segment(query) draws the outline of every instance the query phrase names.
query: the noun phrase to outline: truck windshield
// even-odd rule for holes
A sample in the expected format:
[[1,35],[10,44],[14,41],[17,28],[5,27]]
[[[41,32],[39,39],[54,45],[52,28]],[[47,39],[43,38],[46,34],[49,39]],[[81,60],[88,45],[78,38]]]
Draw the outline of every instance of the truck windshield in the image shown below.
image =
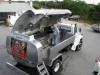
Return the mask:
[[71,27],[66,25],[67,26],[61,26],[61,29],[68,31],[66,32],[71,32]]

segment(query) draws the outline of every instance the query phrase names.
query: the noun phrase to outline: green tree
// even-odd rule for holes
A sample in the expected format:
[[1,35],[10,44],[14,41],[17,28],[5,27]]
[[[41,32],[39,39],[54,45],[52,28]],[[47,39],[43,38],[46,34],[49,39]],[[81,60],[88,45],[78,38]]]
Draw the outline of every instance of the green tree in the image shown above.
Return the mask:
[[89,11],[88,18],[89,18],[91,22],[95,23],[100,22],[100,5],[92,5]]
[[33,4],[33,8],[38,9],[42,7],[41,3],[35,2]]
[[73,14],[81,15],[80,16],[82,20],[87,20],[93,22],[99,22],[100,20],[100,4],[96,5],[91,5],[93,4],[89,5],[91,4],[87,4],[83,1],[77,0],[65,0],[62,2],[39,2],[33,3],[33,7],[36,8],[46,7],[47,8],[51,8],[64,9],[68,9],[72,11],[72,15]]

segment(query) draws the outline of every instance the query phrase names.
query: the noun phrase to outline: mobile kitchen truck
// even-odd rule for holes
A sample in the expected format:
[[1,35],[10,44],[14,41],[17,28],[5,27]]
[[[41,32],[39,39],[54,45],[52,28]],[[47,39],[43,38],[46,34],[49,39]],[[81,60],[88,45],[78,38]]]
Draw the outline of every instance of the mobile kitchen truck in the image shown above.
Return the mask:
[[[7,37],[6,45],[8,53],[13,56],[13,57],[16,61],[18,63],[25,66],[32,67],[36,67],[40,74],[41,75],[50,75],[51,72],[54,75],[55,75],[60,72],[61,72],[62,64],[62,55],[61,50],[65,48],[70,48],[70,50],[74,50],[79,51],[81,49],[83,36],[80,32],[80,31],[76,24],[68,24],[59,22],[60,20],[60,18],[70,15],[72,13],[68,10],[56,9],[43,9],[39,10],[29,10],[22,14],[23,15],[19,17],[14,26],[10,35],[8,36]],[[48,40],[50,36],[51,33],[52,35],[51,27],[55,24],[56,24],[60,32],[60,42],[56,45],[51,45],[51,44]]]

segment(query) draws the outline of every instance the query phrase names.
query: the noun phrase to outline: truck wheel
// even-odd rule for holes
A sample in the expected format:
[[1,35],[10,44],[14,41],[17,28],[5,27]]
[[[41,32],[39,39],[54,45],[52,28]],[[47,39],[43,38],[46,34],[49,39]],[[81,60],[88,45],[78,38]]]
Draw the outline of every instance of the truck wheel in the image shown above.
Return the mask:
[[79,45],[77,45],[76,50],[76,51],[80,51],[82,47],[82,43],[83,43],[81,39]]
[[62,64],[60,60],[56,60],[53,64],[51,68],[52,75],[58,75],[60,72],[61,74],[61,72],[63,69]]

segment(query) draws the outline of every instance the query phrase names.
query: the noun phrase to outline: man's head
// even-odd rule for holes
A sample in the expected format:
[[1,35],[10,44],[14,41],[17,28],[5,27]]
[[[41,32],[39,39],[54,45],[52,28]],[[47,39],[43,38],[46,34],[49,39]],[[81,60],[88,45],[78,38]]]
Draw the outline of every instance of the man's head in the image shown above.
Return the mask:
[[98,56],[95,60],[95,62],[99,62],[100,60],[100,58]]

